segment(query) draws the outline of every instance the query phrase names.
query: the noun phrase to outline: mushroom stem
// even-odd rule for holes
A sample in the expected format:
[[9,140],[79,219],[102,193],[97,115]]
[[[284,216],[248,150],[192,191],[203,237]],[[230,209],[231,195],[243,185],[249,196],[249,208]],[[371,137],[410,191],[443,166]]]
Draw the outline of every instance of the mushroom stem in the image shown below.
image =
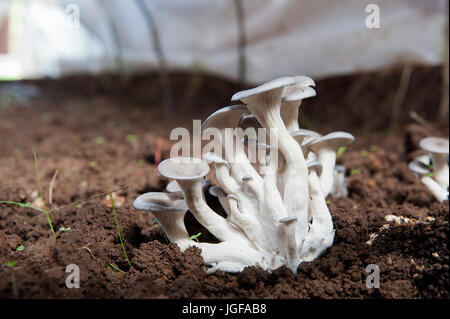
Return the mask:
[[257,231],[259,227],[258,226],[256,220],[252,220],[252,218],[247,215],[245,215],[239,210],[238,203],[238,198],[232,194],[227,197],[229,201],[228,201],[230,209],[230,221],[234,223],[240,227],[245,233],[252,243],[256,243],[259,236]]
[[243,178],[247,176],[251,176],[251,180],[249,180],[246,184],[249,190],[260,198],[262,194],[261,191],[262,179],[256,170],[251,164],[249,160],[245,151],[243,140],[243,136],[237,136],[234,139],[233,137],[234,143],[227,143],[227,139],[231,139],[232,137],[225,133],[225,151],[224,155],[226,160],[230,163],[230,170],[231,174],[236,181],[241,182]]
[[176,243],[180,248],[183,251],[190,246],[197,246],[195,242],[190,238],[184,224],[184,217],[188,209],[184,200],[177,197],[176,195],[172,194],[157,192],[149,192],[140,196],[134,201],[133,206],[135,209],[149,211],[155,216],[158,221],[158,223],[165,233],[170,241]]
[[323,168],[322,173],[319,179],[323,192],[324,198],[326,198],[331,191],[333,186],[333,173],[336,160],[336,153],[333,149],[323,148],[318,151],[317,157],[319,161],[322,165]]
[[175,242],[180,248],[182,252],[190,246],[197,246],[197,243],[191,239],[186,229],[184,222],[184,217],[186,213],[186,210],[181,210],[168,213],[163,211],[159,212],[152,211],[152,213],[158,221],[159,224],[167,236],[170,242]]
[[[299,219],[296,225],[296,238],[303,238],[306,236],[307,228],[308,185],[304,182],[307,177],[307,165],[302,151],[299,145],[287,130],[281,118],[278,106],[278,111],[270,111],[265,114],[255,114],[262,126],[271,131],[270,134],[278,143],[278,147],[285,160],[285,183],[283,191],[284,194],[283,199],[284,204],[289,215],[295,216]],[[276,178],[275,183],[276,186]]]
[[332,219],[322,189],[319,178],[314,170],[308,175],[308,181],[310,193],[310,204],[309,208],[312,219],[310,230],[305,241],[300,255],[302,260],[309,261],[313,260],[326,250],[326,249],[332,245],[334,237],[334,233]]
[[439,202],[444,202],[442,201],[448,200],[448,191],[447,191],[441,187],[439,183],[437,182],[432,178],[429,176],[425,175],[420,178],[420,179],[422,183],[426,186],[433,195]]
[[193,180],[179,180],[177,181],[183,193],[186,202],[190,210],[199,222],[201,224],[206,228],[216,237],[221,241],[224,241],[235,237],[239,235],[239,231],[222,217],[214,212],[206,203],[203,192],[201,180],[199,179],[195,179]]
[[289,132],[294,132],[299,130],[300,129],[298,120],[299,114],[299,108],[301,104],[301,100],[299,101],[295,101],[283,102],[283,104],[281,110],[281,115],[286,127]]
[[228,194],[234,193],[238,190],[239,186],[237,182],[232,178],[230,174],[230,170],[228,165],[223,163],[214,163],[215,170],[216,174],[215,173],[216,177],[218,183],[223,190]]

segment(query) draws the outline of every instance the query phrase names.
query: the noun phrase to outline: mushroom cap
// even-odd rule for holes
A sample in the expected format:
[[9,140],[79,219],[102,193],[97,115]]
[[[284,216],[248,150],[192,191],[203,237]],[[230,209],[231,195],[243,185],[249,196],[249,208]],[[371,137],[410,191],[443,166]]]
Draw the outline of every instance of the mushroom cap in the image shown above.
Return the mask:
[[257,87],[250,89],[241,91],[236,93],[232,96],[231,101],[243,100],[249,97],[270,91],[276,89],[295,84],[296,80],[291,77],[281,77],[265,83]]
[[415,173],[421,175],[428,174],[430,171],[429,167],[420,161],[414,160],[408,164],[409,171],[410,170]]
[[311,137],[317,138],[321,136],[319,133],[310,130],[304,129],[300,129],[291,133],[292,136],[300,145],[306,138]]
[[210,170],[208,163],[200,159],[191,157],[176,157],[174,158],[169,158],[161,162],[158,166],[158,170],[161,175],[168,178],[176,180],[192,180],[202,178],[208,174]]
[[[310,151],[312,143],[318,138],[314,136],[309,136],[304,139],[300,145],[303,153],[305,157],[307,156]],[[297,138],[296,140],[298,141]]]
[[258,120],[257,119],[253,114],[249,114],[241,117],[239,122],[238,126],[244,130],[248,128],[258,128],[262,127]]
[[287,102],[300,101],[306,98],[312,97],[316,96],[316,92],[313,88],[309,87],[302,87],[293,92],[283,96],[282,99],[283,102]]
[[286,86],[283,90],[283,97],[291,94],[296,92],[297,91],[302,88],[306,88],[311,86],[315,86],[315,82],[312,78],[305,76],[301,75],[299,76],[292,76],[292,77],[296,82],[295,84],[290,86]]
[[166,190],[171,193],[180,193],[182,192],[181,189],[176,181],[174,181],[176,180],[172,181],[166,186]]
[[292,76],[296,81],[296,85],[300,86],[301,87],[316,86],[315,83],[315,81],[311,78],[307,76],[301,75],[297,75],[299,76]]
[[219,129],[230,128],[235,128],[239,123],[243,114],[248,114],[250,113],[245,104],[238,104],[236,105],[226,106],[221,108],[210,115],[209,115],[207,119],[203,122],[201,127],[202,131],[210,127]]
[[319,161],[312,161],[307,163],[308,169],[310,171],[315,171],[318,176],[320,176],[322,173],[323,166],[322,165]]
[[293,216],[287,216],[289,217],[285,217],[279,220],[279,223],[286,224],[292,223],[293,222],[297,222],[297,217]]
[[221,187],[217,186],[213,186],[208,190],[209,194],[215,197],[219,197],[217,198],[223,197],[227,197],[227,194]]
[[311,149],[314,153],[319,149],[323,148],[327,148],[332,149],[337,151],[338,147],[345,146],[353,142],[355,139],[353,135],[349,133],[340,131],[336,131],[328,134],[324,136],[318,138],[311,143]]
[[449,154],[449,140],[444,138],[436,137],[429,137],[422,139],[419,143],[420,147],[425,150],[431,153],[438,154]]
[[166,212],[187,211],[188,208],[184,200],[179,198],[174,194],[159,192],[150,192],[139,196],[134,200],[133,207],[138,210],[144,210],[156,212]]
[[227,161],[223,158],[215,153],[211,152],[210,152],[203,154],[203,159],[208,162],[210,162],[216,164],[224,164],[228,166],[230,165],[228,161]]

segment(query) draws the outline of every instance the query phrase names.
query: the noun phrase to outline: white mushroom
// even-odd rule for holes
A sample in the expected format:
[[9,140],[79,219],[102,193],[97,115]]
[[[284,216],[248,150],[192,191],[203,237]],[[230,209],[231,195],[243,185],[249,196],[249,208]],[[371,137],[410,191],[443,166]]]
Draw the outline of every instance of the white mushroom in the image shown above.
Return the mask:
[[170,158],[163,161],[158,165],[158,170],[161,175],[171,179],[176,180],[182,192],[188,207],[194,215],[196,219],[216,237],[223,241],[237,236],[240,232],[222,217],[214,212],[205,202],[202,186],[202,179],[208,174],[210,169],[208,163],[196,158]]
[[323,167],[323,171],[321,176],[320,181],[323,191],[324,196],[327,197],[331,190],[333,185],[333,173],[336,160],[336,154],[339,148],[339,147],[348,145],[354,141],[354,136],[348,133],[344,132],[333,132],[326,135],[316,139],[311,143],[310,148],[317,156],[319,160]]
[[281,116],[285,124],[288,131],[291,132],[298,131],[299,129],[298,116],[299,118],[299,108],[301,103],[303,99],[316,96],[315,90],[310,86],[315,86],[315,82],[311,78],[304,76],[295,76],[291,78],[296,79],[296,83],[293,85],[285,87],[283,91],[282,98]]
[[448,191],[442,188],[433,178],[428,175],[430,172],[430,168],[421,162],[417,161],[411,161],[408,166],[411,171],[414,172],[419,179],[428,189],[439,202],[444,202],[442,201],[448,200]]
[[166,185],[166,189],[168,192],[173,194],[179,198],[183,198],[183,194],[177,182],[176,181],[172,181]]
[[446,190],[449,186],[449,166],[447,162],[447,157],[449,153],[449,140],[444,138],[434,137],[428,137],[421,140],[419,144],[421,148],[429,152],[430,152],[433,165],[433,173],[434,171],[436,181]]
[[197,246],[197,244],[192,240],[190,238],[184,224],[184,217],[188,209],[185,201],[172,194],[157,192],[149,192],[140,196],[133,202],[134,209],[150,211],[155,216],[158,221],[158,223],[161,227],[170,241],[176,243],[180,248],[183,251],[190,246]]

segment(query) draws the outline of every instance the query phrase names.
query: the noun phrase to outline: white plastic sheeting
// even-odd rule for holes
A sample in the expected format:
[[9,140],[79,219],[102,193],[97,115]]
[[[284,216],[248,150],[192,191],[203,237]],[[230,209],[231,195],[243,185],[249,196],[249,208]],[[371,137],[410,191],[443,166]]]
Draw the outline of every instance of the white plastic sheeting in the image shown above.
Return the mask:
[[[443,60],[446,18],[445,0],[243,0],[245,33],[246,78],[248,82],[262,82],[283,75],[305,74],[315,77],[320,77],[378,69],[406,63],[437,64]],[[136,0],[15,0],[24,2],[23,29],[22,38],[15,54],[20,58],[24,76],[31,77],[48,75],[53,76],[76,72],[97,72],[124,68],[129,72],[158,68],[158,54],[154,47],[152,29]],[[172,69],[189,69],[194,67],[235,79],[238,75],[238,29],[235,0],[142,0],[147,5],[157,29],[163,54],[168,67]],[[380,8],[380,29],[370,29],[366,27],[366,6],[375,2]],[[71,4],[77,5],[80,12],[80,29],[68,26],[65,8]]]

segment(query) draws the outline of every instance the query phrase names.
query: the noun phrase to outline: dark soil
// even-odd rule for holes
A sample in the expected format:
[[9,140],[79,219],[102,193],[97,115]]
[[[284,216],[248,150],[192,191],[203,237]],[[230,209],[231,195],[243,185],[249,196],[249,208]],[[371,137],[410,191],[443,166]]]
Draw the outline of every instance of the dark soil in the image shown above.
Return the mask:
[[[335,243],[323,256],[312,262],[300,264],[297,276],[284,267],[269,273],[253,266],[236,275],[220,272],[207,275],[199,250],[192,248],[182,254],[175,244],[169,244],[151,215],[132,209],[132,202],[140,193],[163,190],[166,182],[155,171],[155,161],[168,156],[170,130],[177,126],[192,127],[191,119],[203,119],[220,106],[229,104],[229,98],[240,87],[222,79],[198,75],[175,74],[171,77],[175,111],[164,117],[157,75],[123,79],[106,76],[99,78],[72,78],[31,82],[41,88],[41,96],[27,101],[0,103],[0,199],[40,205],[32,149],[38,153],[41,183],[58,240],[53,239],[45,215],[32,209],[0,204],[0,298],[14,298],[13,281],[19,298],[325,298],[449,298],[449,203],[438,204],[407,168],[407,164],[421,137],[432,135],[448,136],[448,119],[436,122],[440,91],[440,70],[416,68],[413,73],[405,100],[399,131],[391,132],[388,127],[390,112],[400,77],[400,71],[337,78],[317,81],[317,98],[304,102],[303,125],[324,133],[334,130],[346,130],[358,138],[338,160],[347,168],[350,194],[348,198],[328,199],[336,230]],[[117,233],[110,201],[106,199],[106,192],[115,190],[117,213],[131,267],[127,264]],[[66,267],[69,263],[80,266],[80,289],[66,289]],[[366,266],[374,263],[380,268],[380,288],[366,288]],[[214,240],[188,215],[186,221],[190,233],[202,232],[201,240]],[[411,218],[409,223],[396,224],[385,220],[386,214]],[[414,122],[407,114],[413,109],[430,124]],[[56,170],[57,174],[52,189],[52,202],[48,203],[50,184]],[[211,207],[218,209],[218,203],[208,196]],[[370,246],[367,242],[373,233],[379,233]],[[67,232],[59,231],[61,227],[71,227]],[[124,272],[113,271],[111,264]],[[13,269],[5,264],[15,261]],[[15,250],[23,244],[23,251]]]

